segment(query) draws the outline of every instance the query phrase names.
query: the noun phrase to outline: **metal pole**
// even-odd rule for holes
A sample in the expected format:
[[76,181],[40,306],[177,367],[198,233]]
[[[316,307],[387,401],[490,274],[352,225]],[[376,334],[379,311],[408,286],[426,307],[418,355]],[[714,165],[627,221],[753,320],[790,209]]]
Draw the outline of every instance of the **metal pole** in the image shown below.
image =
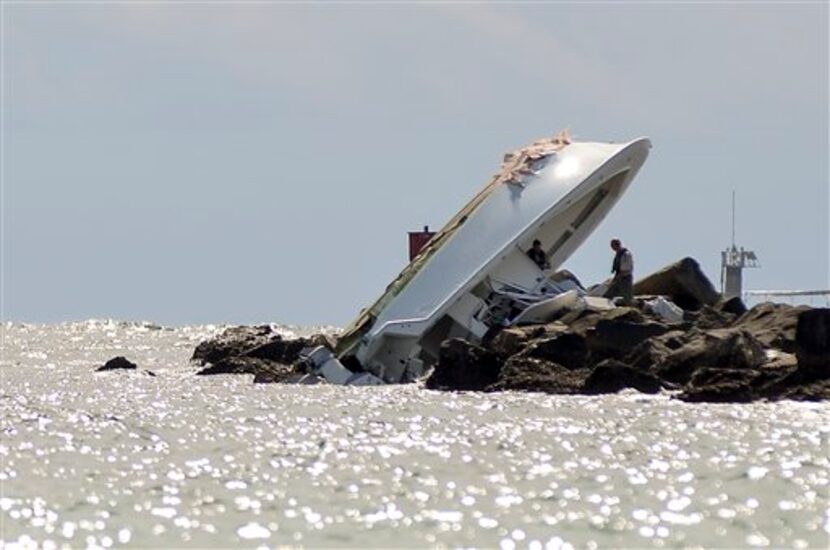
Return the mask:
[[733,188],[732,197],[732,245],[734,249],[735,243],[735,224],[736,226],[735,219],[735,191]]

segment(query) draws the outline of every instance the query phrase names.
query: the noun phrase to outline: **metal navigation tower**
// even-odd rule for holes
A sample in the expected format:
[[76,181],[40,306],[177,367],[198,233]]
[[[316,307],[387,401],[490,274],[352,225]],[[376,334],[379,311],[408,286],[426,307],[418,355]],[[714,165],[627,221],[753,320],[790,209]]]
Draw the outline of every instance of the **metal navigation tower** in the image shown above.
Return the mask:
[[721,270],[721,288],[724,299],[728,299],[736,296],[742,296],[742,272],[744,268],[756,268],[760,267],[759,261],[754,251],[746,250],[742,247],[738,248],[735,243],[735,192],[733,189],[732,198],[732,243],[730,247],[721,252],[722,259]]

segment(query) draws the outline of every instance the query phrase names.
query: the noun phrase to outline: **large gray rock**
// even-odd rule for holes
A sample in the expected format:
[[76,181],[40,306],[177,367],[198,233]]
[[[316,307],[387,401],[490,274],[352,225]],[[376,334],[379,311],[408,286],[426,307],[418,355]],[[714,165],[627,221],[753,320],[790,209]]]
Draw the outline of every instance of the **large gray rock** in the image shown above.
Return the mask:
[[686,310],[696,310],[705,305],[715,305],[721,297],[715,289],[711,282],[702,271],[697,261],[692,258],[687,257],[658,271],[638,281],[634,284],[633,290],[636,295],[659,295],[666,296],[677,305]]
[[830,378],[830,308],[820,308],[801,312],[798,317],[795,339],[796,343],[796,354],[799,372],[808,377],[819,379]]
[[695,371],[689,382],[685,387],[683,392],[679,395],[679,399],[689,402],[732,402],[744,403],[752,401],[757,398],[753,391],[753,383],[760,375],[760,371],[753,369],[737,369],[721,368],[717,369],[705,367]]
[[560,365],[572,370],[588,367],[588,348],[583,335],[567,332],[534,341],[522,354],[534,358],[540,359]]
[[738,316],[745,314],[748,310],[742,299],[738,296],[734,296],[726,300],[722,300],[716,304],[715,308],[719,311],[733,315]]
[[765,393],[764,397],[774,400],[779,400],[783,399],[799,401],[825,401],[830,400],[830,378],[817,379],[813,378],[805,378],[803,374],[796,372],[785,379],[780,383],[775,384],[765,389]]
[[732,314],[709,305],[704,305],[696,311],[685,311],[684,316],[685,321],[700,330],[708,330],[725,328],[731,325],[736,319],[736,315]]
[[696,369],[703,367],[736,368],[758,368],[767,360],[763,346],[748,332],[742,329],[721,329],[703,332],[697,332],[689,336],[689,341],[681,347],[668,355],[654,367],[653,372],[665,380],[681,384],[688,382]]
[[830,399],[830,378],[821,379],[809,378],[793,367],[774,369],[765,368],[755,369],[703,368],[697,370],[678,396],[679,399],[690,402],[718,402],[741,403],[762,399],[777,400],[817,401]]
[[603,319],[598,322],[595,327],[586,333],[586,341],[591,357],[592,362],[596,363],[605,358],[620,359],[625,357],[637,346],[648,339],[665,334],[671,329],[666,325],[651,321],[640,323],[626,321]]
[[439,354],[439,360],[426,382],[426,387],[430,389],[439,389],[463,391],[478,391],[483,390],[497,380],[501,367],[501,363],[497,355],[492,351],[459,338],[453,338],[442,343]]
[[270,327],[266,326],[249,326],[229,327],[220,334],[197,345],[190,360],[203,364],[215,363],[225,358],[242,355],[251,350],[267,344],[275,340],[282,340],[281,336]]
[[631,350],[624,360],[625,363],[639,369],[649,369],[661,363],[667,356],[687,343],[688,339],[688,333],[677,330],[673,330],[662,335],[645,340]]
[[250,374],[262,377],[269,378],[273,381],[282,381],[297,373],[297,369],[293,366],[265,359],[242,356],[227,357],[200,369],[196,374],[201,375],[236,374]]
[[614,359],[608,359],[596,365],[585,381],[582,392],[590,394],[614,393],[627,388],[633,388],[644,393],[656,393],[660,391],[662,385],[659,379],[647,372],[632,367]]
[[810,306],[793,306],[785,304],[766,302],[754,307],[734,321],[732,326],[741,328],[748,331],[766,347],[776,348],[788,353],[795,353],[796,328],[800,313],[811,310]]
[[508,357],[517,353],[523,349],[531,338],[535,331],[528,331],[526,327],[511,327],[500,330],[490,342],[488,347],[501,357]]
[[511,358],[501,367],[497,381],[490,385],[487,389],[491,391],[501,391],[512,390],[517,391],[540,392],[555,394],[574,394],[581,393],[586,379],[590,371],[586,369],[570,369],[556,363],[542,359],[518,355]]
[[191,360],[203,365],[210,364],[217,368],[202,370],[200,374],[228,373],[232,371],[241,372],[257,371],[259,363],[255,361],[248,361],[246,366],[245,358],[261,360],[288,366],[297,360],[302,349],[322,345],[332,349],[335,343],[331,336],[320,334],[314,335],[309,338],[284,339],[282,335],[267,325],[262,326],[241,326],[228,328],[220,334],[197,345]]
[[589,308],[571,312],[561,318],[560,322],[566,325],[569,331],[577,334],[584,335],[602,321],[610,321],[634,323],[644,323],[653,318],[636,308],[630,307],[617,307],[612,309],[595,309]]

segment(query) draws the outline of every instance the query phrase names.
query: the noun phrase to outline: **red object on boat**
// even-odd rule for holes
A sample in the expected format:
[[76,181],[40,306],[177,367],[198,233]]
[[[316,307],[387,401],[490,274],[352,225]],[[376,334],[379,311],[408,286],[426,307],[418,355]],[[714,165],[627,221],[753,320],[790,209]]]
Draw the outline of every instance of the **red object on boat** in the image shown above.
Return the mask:
[[435,232],[429,231],[429,226],[424,226],[423,231],[417,232],[408,232],[409,240],[409,260],[411,261],[417,256],[420,251],[435,234]]

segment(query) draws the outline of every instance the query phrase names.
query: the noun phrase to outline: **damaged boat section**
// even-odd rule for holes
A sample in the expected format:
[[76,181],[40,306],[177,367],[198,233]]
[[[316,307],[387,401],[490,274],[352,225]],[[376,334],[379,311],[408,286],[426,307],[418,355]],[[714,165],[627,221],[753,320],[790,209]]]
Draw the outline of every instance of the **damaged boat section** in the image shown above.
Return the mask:
[[[621,144],[572,141],[563,133],[506,155],[501,169],[481,191],[439,231],[388,287],[376,302],[361,313],[340,338],[335,357],[320,357],[317,371],[330,370],[338,380],[346,375],[330,363],[339,360],[353,369],[372,374],[350,383],[374,383],[375,378],[387,383],[409,382],[424,376],[438,360],[440,345],[445,339],[459,337],[477,344],[502,327],[525,322],[543,322],[547,312],[583,293],[574,282],[551,277],[596,228],[620,198],[644,162],[652,145],[645,137]],[[526,255],[535,239],[541,240],[550,265],[543,270]]]

